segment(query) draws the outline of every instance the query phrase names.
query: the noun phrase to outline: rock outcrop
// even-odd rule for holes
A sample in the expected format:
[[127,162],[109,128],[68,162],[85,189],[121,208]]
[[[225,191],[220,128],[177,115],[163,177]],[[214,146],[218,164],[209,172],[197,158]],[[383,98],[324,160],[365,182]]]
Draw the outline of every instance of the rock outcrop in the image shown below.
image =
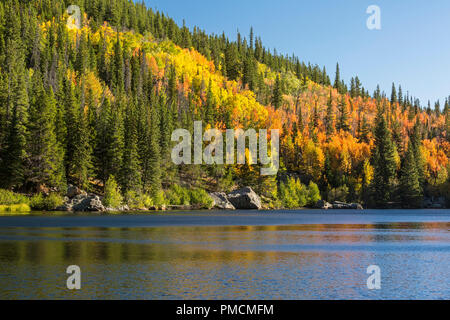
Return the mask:
[[332,209],[333,207],[333,205],[329,203],[324,200],[320,200],[316,203],[315,208],[320,209],[326,209],[324,210]]
[[103,205],[101,199],[98,195],[92,194],[88,194],[83,190],[73,185],[69,185],[66,196],[64,199],[64,205],[60,206],[55,209],[57,211],[74,211],[83,212],[87,211],[96,212],[102,212],[107,210]]
[[260,198],[250,187],[246,187],[241,189],[234,191],[227,195],[229,202],[237,209],[256,209],[261,210],[262,206]]
[[72,185],[73,184],[69,184],[68,187],[66,196],[70,199],[71,199],[79,195],[83,195],[86,196],[87,194],[86,192],[81,189],[77,187]]
[[350,204],[338,201],[336,201],[332,203],[333,210],[334,209],[348,209],[359,210],[363,210],[363,208],[361,204],[355,203],[350,203]]
[[228,200],[227,195],[223,192],[214,192],[209,194],[210,196],[213,200],[214,201],[213,208],[221,209],[226,210],[234,210],[236,209],[234,205]]
[[85,193],[80,193],[72,198],[66,197],[65,202],[62,206],[55,209],[58,211],[76,211],[83,212],[87,211],[96,212],[102,212],[107,210],[103,205],[99,196],[92,194],[89,195]]

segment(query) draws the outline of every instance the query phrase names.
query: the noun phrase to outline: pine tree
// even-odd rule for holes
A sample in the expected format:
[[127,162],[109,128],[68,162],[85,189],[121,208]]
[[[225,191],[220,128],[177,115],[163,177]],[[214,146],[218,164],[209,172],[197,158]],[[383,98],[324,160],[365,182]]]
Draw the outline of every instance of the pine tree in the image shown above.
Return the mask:
[[391,100],[390,99],[391,105],[392,105],[396,103],[397,103],[398,99],[397,98],[397,94],[395,84],[393,83],[392,85]]
[[393,196],[394,184],[396,172],[395,149],[383,114],[379,111],[376,121],[375,136],[375,149],[373,153],[374,173],[374,178],[373,183],[375,204],[379,207],[385,207],[389,201],[391,201]]
[[213,94],[212,89],[212,81],[210,78],[209,82],[208,89],[206,97],[206,101],[204,118],[205,124],[209,124],[212,126],[214,125],[213,120],[214,122],[215,114],[215,103]]
[[154,199],[158,197],[158,194],[161,189],[161,178],[160,157],[160,153],[159,138],[160,134],[158,109],[154,99],[151,109],[150,128],[148,146],[148,151],[147,156],[149,160],[149,175],[147,178],[148,190],[152,198]]
[[114,47],[114,53],[112,69],[112,84],[117,94],[123,93],[124,89],[124,66],[123,55],[119,33],[117,33],[117,38]]
[[281,87],[281,83],[279,75],[277,75],[274,86],[272,98],[272,104],[275,109],[276,110],[280,108],[283,102],[282,91]]
[[131,191],[140,192],[141,188],[141,174],[138,154],[137,143],[136,120],[134,113],[134,105],[130,103],[127,108],[126,117],[126,128],[124,138],[124,148],[122,170],[121,174],[122,188],[123,192]]
[[226,75],[230,80],[237,80],[240,76],[240,62],[238,56],[238,51],[235,45],[228,42],[225,53]]
[[421,148],[422,144],[420,124],[417,117],[410,139],[410,147],[412,150],[416,164],[416,168],[418,176],[419,183],[422,191],[424,189],[425,183],[425,160]]
[[62,145],[57,140],[55,127],[56,115],[56,103],[51,87],[49,93],[45,92],[43,86],[40,73],[36,72],[33,77],[33,92],[29,115],[29,139],[27,146],[29,157],[27,173],[26,174],[28,183],[32,185],[32,187],[36,192],[40,186],[56,187],[61,191],[65,189],[64,156]]
[[348,108],[347,100],[346,99],[343,95],[341,101],[338,106],[339,115],[338,120],[336,126],[337,131],[343,130],[341,131],[350,131],[349,119]]
[[422,194],[421,188],[420,186],[418,173],[416,167],[416,162],[414,156],[414,151],[411,145],[408,148],[408,149],[402,162],[402,166],[400,171],[399,192],[403,207],[416,208],[421,206]]
[[[89,122],[85,108],[84,98],[83,95],[78,106],[76,107],[74,117],[75,122],[74,125],[74,130],[69,134],[73,135],[73,153],[69,163],[70,163],[70,167],[69,172],[71,173],[74,180],[77,185],[85,189],[89,188],[89,179],[92,168],[92,147],[90,144],[90,131],[88,126]],[[84,93],[84,79],[83,82],[83,86],[81,89]]]
[[23,186],[25,175],[25,169],[28,158],[27,150],[28,132],[28,122],[29,100],[26,85],[27,81],[26,80],[25,70],[23,68],[18,71],[18,80],[15,85],[12,97],[13,103],[12,115],[9,127],[9,131],[6,143],[6,148],[3,150],[1,172],[1,182],[4,187],[8,189],[13,188],[18,188]]
[[244,62],[243,79],[242,79],[244,87],[246,84],[250,90],[254,90],[255,86],[255,78],[256,66],[254,58],[250,51],[248,51],[245,59]]
[[327,109],[325,117],[325,121],[326,131],[327,141],[329,141],[331,137],[334,133],[335,132],[334,123],[334,116],[332,102],[332,93],[330,89],[330,94],[327,105]]
[[358,138],[360,142],[370,143],[369,142],[369,138],[370,128],[366,118],[365,114],[363,114],[362,117],[360,129],[358,134]]

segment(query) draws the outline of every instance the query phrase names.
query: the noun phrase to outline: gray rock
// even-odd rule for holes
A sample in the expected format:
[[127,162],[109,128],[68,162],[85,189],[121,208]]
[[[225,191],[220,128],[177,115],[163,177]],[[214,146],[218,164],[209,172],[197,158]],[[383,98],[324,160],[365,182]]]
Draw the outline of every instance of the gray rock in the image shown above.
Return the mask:
[[76,197],[72,199],[72,205],[73,211],[91,211],[102,212],[106,210],[101,201],[99,196],[95,195],[83,195],[81,194],[76,196]]
[[86,196],[87,194],[86,192],[77,187],[70,184],[69,183],[66,196],[69,198],[73,198],[79,195],[83,195]]
[[260,210],[262,207],[261,201],[258,195],[250,187],[246,187],[235,191],[227,195],[229,202],[237,209],[256,209]]
[[332,205],[333,209],[348,209],[359,210],[363,210],[363,208],[361,204],[356,203],[352,203],[350,204],[338,201],[334,201]]
[[227,210],[235,210],[235,208],[232,203],[228,200],[227,195],[223,192],[214,192],[209,194],[211,198],[212,198],[214,202],[213,207],[215,208]]
[[315,208],[329,210],[327,209],[332,209],[333,207],[333,205],[323,200],[320,200],[316,203]]

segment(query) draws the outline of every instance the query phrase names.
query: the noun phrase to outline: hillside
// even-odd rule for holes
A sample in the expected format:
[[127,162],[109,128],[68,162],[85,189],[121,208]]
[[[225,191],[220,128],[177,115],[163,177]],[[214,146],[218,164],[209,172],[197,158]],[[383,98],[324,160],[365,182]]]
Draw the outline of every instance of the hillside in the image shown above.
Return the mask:
[[[239,35],[236,42],[229,41],[225,35],[207,35],[199,29],[190,30],[159,13],[125,0],[66,1],[36,0],[25,3],[13,0],[0,2],[0,188],[26,193],[64,193],[69,182],[87,190],[102,192],[107,181],[117,181],[125,201],[148,196],[155,205],[194,202],[194,196],[182,196],[194,190],[229,191],[239,186],[251,186],[273,206],[296,207],[307,205],[317,184],[323,199],[360,202],[367,206],[385,207],[387,203],[415,207],[421,206],[423,198],[440,197],[450,201],[450,98],[441,106],[437,101],[434,108],[421,106],[419,101],[395,86],[389,98],[378,89],[371,95],[355,77],[348,88],[340,78],[338,67],[333,84],[324,69],[266,50],[252,31],[248,39]],[[174,144],[171,140],[172,131],[182,127],[192,132],[194,121],[200,120],[207,126],[224,130],[228,128],[280,129],[280,169],[277,176],[260,176],[258,166],[240,165],[173,165],[170,156]],[[80,28],[69,24],[66,9],[71,4],[80,5],[82,16]]]

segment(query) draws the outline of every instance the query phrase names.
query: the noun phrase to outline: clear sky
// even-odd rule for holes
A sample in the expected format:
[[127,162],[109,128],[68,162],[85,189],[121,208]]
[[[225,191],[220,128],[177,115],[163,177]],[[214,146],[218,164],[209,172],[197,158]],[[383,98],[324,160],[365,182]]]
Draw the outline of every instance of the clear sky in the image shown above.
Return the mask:
[[[303,61],[326,66],[328,72],[333,82],[336,62],[340,63],[341,75],[348,85],[351,76],[358,75],[364,86],[372,93],[377,84],[390,96],[392,83],[401,84],[405,95],[407,91],[421,100],[423,106],[429,99],[433,102],[439,98],[443,104],[444,98],[450,96],[450,1],[446,0],[344,0],[219,0],[144,0],[148,6],[161,11],[174,19],[181,26],[183,19],[190,28],[196,25],[210,33],[221,34],[223,30],[230,39],[235,39],[237,29],[243,36],[247,36],[252,25],[256,35],[261,37],[264,45],[269,48],[276,48],[279,53],[295,54]],[[369,5],[378,5],[381,10],[381,30],[370,30],[365,26],[369,15],[365,12]]]

